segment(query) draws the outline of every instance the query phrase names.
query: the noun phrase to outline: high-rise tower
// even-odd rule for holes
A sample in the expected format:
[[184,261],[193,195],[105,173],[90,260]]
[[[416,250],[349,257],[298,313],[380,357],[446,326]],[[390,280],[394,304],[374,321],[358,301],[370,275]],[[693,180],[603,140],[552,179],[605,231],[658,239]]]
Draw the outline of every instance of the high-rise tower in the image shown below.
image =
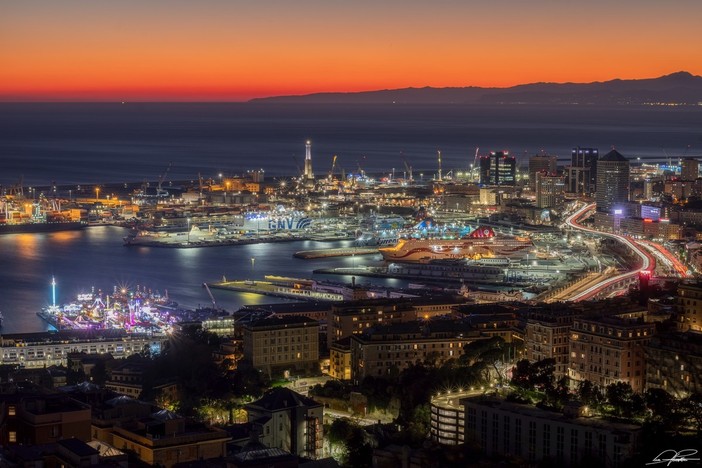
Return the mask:
[[611,213],[617,204],[628,202],[629,196],[629,184],[630,172],[629,161],[616,150],[612,150],[597,161],[597,187],[596,196],[597,210],[602,212]]
[[567,177],[567,191],[572,193],[588,195],[594,193],[596,189],[597,162],[599,153],[597,148],[585,148],[577,147],[572,149],[572,157],[571,164],[567,169],[566,173]]
[[307,139],[306,144],[306,151],[304,167],[304,177],[306,181],[314,181],[314,175],[312,167],[311,146],[311,141]]

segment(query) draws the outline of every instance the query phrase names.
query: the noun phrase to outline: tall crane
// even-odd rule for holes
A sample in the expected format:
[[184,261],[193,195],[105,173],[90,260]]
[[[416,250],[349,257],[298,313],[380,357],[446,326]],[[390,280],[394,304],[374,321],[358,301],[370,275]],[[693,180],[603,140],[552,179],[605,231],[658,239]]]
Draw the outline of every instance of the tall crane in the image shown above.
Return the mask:
[[172,164],[170,161],[165,171],[159,178],[156,194],[157,197],[164,196],[168,196],[168,192],[164,190],[162,190],[162,184],[166,178],[171,168]]
[[438,181],[441,181],[442,179],[442,166],[441,151],[439,150],[437,151],[438,155],[438,178],[437,176]]
[[403,152],[401,152],[401,157],[403,161],[404,166],[407,173],[407,177],[409,182],[413,182],[413,175],[412,166],[409,165],[405,157],[404,156]]
[[478,169],[479,165],[478,160],[479,162],[479,147],[476,147],[474,158],[474,162],[472,166],[471,171],[470,178],[471,176],[471,182],[475,181],[474,180],[473,169],[479,170]]

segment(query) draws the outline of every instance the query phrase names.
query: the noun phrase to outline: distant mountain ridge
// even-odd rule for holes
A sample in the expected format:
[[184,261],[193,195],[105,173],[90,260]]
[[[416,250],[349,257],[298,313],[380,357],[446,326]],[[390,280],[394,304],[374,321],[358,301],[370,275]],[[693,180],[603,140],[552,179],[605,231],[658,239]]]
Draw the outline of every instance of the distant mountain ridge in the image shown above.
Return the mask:
[[299,103],[339,103],[378,104],[389,103],[412,104],[597,104],[601,105],[654,104],[666,103],[696,105],[702,103],[702,77],[683,71],[655,78],[625,80],[617,79],[602,82],[582,83],[533,83],[504,88],[460,87],[442,88],[409,88],[346,93],[320,93],[292,96],[281,96],[255,99],[250,102]]

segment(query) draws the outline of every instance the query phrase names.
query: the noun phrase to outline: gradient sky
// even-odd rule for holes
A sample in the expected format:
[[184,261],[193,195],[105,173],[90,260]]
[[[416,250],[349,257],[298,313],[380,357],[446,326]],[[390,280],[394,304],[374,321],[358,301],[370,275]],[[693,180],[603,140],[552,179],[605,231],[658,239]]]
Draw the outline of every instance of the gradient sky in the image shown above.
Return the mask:
[[507,86],[536,81],[586,82],[620,78],[654,77],[682,70],[702,76],[702,42],[699,22],[702,17],[702,0],[492,0],[486,1],[454,0],[189,0],[0,0],[0,100],[243,100],[259,96],[431,86]]

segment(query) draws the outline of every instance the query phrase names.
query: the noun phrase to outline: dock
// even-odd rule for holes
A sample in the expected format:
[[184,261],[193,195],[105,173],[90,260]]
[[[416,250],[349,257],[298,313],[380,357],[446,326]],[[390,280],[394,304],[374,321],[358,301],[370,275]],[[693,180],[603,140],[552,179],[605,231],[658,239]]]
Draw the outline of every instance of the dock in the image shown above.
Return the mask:
[[209,288],[241,292],[245,292],[275,297],[305,301],[324,301],[335,302],[343,300],[343,295],[336,293],[312,290],[307,284],[297,284],[289,285],[274,281],[244,280],[238,280],[236,281],[224,281],[212,283],[206,283]]
[[296,258],[309,259],[328,258],[361,255],[371,255],[379,253],[378,247],[347,247],[345,248],[319,249],[315,250],[298,251],[292,255]]

